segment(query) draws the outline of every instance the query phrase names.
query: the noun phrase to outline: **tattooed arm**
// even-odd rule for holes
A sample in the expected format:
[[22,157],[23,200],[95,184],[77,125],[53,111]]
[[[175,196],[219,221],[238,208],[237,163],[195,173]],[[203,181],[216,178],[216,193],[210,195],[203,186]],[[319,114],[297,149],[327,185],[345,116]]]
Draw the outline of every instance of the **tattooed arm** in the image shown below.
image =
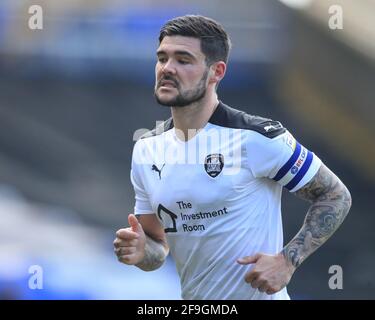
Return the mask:
[[116,238],[114,242],[115,252],[120,262],[130,265],[134,265],[145,271],[152,271],[157,269],[164,263],[169,251],[164,230],[154,214],[139,215],[137,220],[136,215],[130,214],[128,218],[130,227],[118,230],[116,234]]
[[152,271],[157,269],[162,266],[168,254],[168,250],[166,246],[162,243],[154,240],[150,237],[146,235],[146,240],[144,252],[144,256],[143,260],[135,265],[144,271]]
[[253,256],[249,256],[236,260],[241,264],[255,264],[251,271],[246,274],[245,279],[252,287],[268,294],[274,294],[280,290],[288,284],[295,270],[303,261],[326,241],[338,228],[346,217],[351,205],[351,197],[349,191],[341,181],[323,163],[317,173],[310,182],[295,193],[298,197],[311,202],[311,205],[307,213],[303,226],[294,238],[285,246],[280,254],[274,255],[268,255],[260,253]]
[[312,203],[307,213],[303,226],[297,234],[284,248],[282,253],[287,260],[291,262],[294,267],[298,267],[303,261],[326,241],[337,229],[341,224],[348,213],[351,206],[351,195],[346,187],[335,174],[330,171],[323,163],[316,175],[310,182],[295,193],[296,196]]

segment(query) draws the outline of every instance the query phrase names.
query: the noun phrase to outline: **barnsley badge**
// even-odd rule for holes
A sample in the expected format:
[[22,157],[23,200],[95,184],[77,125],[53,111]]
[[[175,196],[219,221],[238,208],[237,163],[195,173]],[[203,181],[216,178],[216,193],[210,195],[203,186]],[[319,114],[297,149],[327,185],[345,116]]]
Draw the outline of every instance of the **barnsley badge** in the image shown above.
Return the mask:
[[205,171],[206,169],[207,174],[214,178],[218,176],[222,170],[224,165],[224,156],[221,154],[211,154],[207,156],[206,156],[204,165]]

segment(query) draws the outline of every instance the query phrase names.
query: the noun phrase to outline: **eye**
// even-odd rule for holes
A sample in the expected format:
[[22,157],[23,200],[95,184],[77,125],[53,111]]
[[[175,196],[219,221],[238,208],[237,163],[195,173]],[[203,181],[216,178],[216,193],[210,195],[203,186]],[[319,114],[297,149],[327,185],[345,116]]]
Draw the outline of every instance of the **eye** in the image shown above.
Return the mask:
[[158,62],[163,63],[164,63],[168,60],[164,57],[158,57]]
[[179,63],[184,65],[189,63],[189,61],[185,60],[178,60]]

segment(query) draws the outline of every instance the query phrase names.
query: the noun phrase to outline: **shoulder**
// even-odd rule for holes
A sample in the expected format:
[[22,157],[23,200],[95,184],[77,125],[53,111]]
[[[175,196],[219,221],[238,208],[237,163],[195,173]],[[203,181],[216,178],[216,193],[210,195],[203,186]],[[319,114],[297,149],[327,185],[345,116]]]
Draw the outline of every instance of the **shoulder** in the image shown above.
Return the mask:
[[159,143],[159,139],[164,133],[173,128],[173,122],[172,117],[164,121],[159,121],[155,128],[144,133],[136,140],[134,145],[132,154],[133,160],[138,161],[148,159],[153,156],[152,155],[155,145]]
[[239,129],[251,130],[257,132],[266,137],[271,139],[280,135],[286,132],[286,130],[280,122],[271,119],[265,118],[259,116],[251,115],[243,111],[236,109],[230,107],[220,102],[218,106],[209,121],[212,124],[224,127]]
[[173,128],[173,126],[174,126],[172,117],[168,118],[170,119],[165,120],[158,124],[155,128],[150,131],[147,132],[140,137],[140,140],[148,138],[155,137]]

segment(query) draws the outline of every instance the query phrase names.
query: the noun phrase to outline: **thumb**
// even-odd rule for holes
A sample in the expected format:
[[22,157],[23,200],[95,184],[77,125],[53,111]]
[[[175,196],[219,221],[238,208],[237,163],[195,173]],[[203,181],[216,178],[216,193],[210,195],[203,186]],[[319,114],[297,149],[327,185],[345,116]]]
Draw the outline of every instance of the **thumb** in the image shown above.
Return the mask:
[[237,263],[245,265],[250,264],[258,262],[256,261],[261,257],[261,253],[260,255],[259,253],[252,256],[246,256],[242,258],[237,259]]
[[141,228],[140,224],[139,224],[137,219],[134,214],[129,214],[128,217],[128,221],[130,226],[132,230],[133,231],[138,233],[141,229]]

